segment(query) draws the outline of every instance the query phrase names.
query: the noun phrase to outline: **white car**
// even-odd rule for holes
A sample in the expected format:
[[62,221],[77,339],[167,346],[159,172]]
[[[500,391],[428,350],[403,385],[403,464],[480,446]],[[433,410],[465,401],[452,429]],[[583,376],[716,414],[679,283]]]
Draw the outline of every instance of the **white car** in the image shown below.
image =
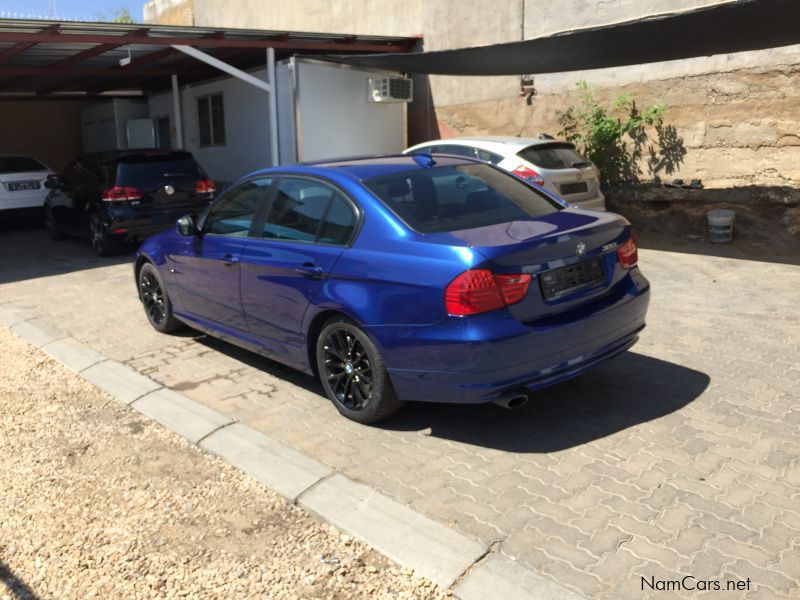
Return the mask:
[[464,156],[488,162],[546,189],[580,208],[598,210],[605,210],[605,198],[600,188],[599,172],[596,166],[577,152],[573,144],[548,138],[486,137],[462,137],[443,140],[433,140],[405,149],[404,154],[425,153],[437,153]]
[[54,173],[50,168],[37,160],[28,156],[0,154],[0,211],[5,210],[42,207],[46,196],[49,191],[44,185],[47,178]]

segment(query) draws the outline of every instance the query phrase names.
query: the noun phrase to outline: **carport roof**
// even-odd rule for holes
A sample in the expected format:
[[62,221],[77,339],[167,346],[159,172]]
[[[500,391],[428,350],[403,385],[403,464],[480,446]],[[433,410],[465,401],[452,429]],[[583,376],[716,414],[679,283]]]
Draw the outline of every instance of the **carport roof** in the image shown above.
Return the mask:
[[[0,97],[34,96],[44,98],[84,97],[95,95],[131,95],[168,89],[171,75],[178,74],[183,85],[219,76],[219,71],[174,49],[173,44],[195,47],[240,69],[254,68],[266,64],[265,48],[275,48],[276,61],[295,54],[363,53],[410,52],[419,40],[415,38],[343,35],[300,32],[184,27],[155,25],[19,20],[1,19],[0,24]],[[119,61],[130,56],[132,61],[123,67]]]

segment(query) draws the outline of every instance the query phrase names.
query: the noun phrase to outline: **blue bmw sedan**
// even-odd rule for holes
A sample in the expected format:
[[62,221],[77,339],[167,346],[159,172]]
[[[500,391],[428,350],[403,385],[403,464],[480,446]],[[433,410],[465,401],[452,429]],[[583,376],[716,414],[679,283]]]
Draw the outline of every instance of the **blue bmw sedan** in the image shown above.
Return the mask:
[[633,346],[644,326],[650,285],[637,267],[637,243],[629,223],[620,215],[578,209],[545,191],[488,164],[451,156],[417,155],[360,158],[266,169],[246,176],[225,191],[202,215],[181,218],[174,229],[144,241],[134,264],[138,292],[151,326],[164,333],[186,325],[319,377],[326,394],[343,415],[365,424],[394,414],[406,400],[467,403],[495,402],[510,408],[523,404],[533,390],[576,376]]

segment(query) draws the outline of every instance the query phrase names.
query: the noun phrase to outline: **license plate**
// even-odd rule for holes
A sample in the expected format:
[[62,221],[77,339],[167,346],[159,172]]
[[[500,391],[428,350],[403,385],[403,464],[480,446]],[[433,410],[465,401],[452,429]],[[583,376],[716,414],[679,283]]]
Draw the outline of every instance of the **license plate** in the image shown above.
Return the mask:
[[22,181],[18,182],[12,182],[6,184],[9,191],[18,191],[33,190],[37,190],[41,188],[40,182],[36,181]]
[[539,278],[544,298],[548,300],[552,300],[572,292],[601,283],[604,279],[604,272],[602,258],[597,257],[592,259],[542,273]]
[[565,195],[581,193],[586,193],[588,190],[588,184],[585,182],[577,182],[575,183],[571,183],[561,184],[560,189],[562,194]]

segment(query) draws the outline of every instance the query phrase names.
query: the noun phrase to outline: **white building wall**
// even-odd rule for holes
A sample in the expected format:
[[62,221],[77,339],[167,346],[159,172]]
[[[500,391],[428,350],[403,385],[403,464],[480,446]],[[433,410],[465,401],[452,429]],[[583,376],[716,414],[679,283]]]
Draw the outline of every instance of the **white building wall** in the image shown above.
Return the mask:
[[[268,96],[266,92],[235,78],[222,77],[216,80],[196,85],[180,86],[183,117],[184,149],[192,153],[211,178],[220,181],[230,182],[248,173],[271,165],[268,116]],[[226,140],[225,145],[201,146],[200,141],[197,102],[198,98],[219,93],[223,93],[223,99]],[[172,96],[170,92],[149,97],[150,117],[170,116],[173,139],[172,146],[176,148],[174,117],[172,113]],[[250,72],[253,76],[266,80],[266,68]]]

